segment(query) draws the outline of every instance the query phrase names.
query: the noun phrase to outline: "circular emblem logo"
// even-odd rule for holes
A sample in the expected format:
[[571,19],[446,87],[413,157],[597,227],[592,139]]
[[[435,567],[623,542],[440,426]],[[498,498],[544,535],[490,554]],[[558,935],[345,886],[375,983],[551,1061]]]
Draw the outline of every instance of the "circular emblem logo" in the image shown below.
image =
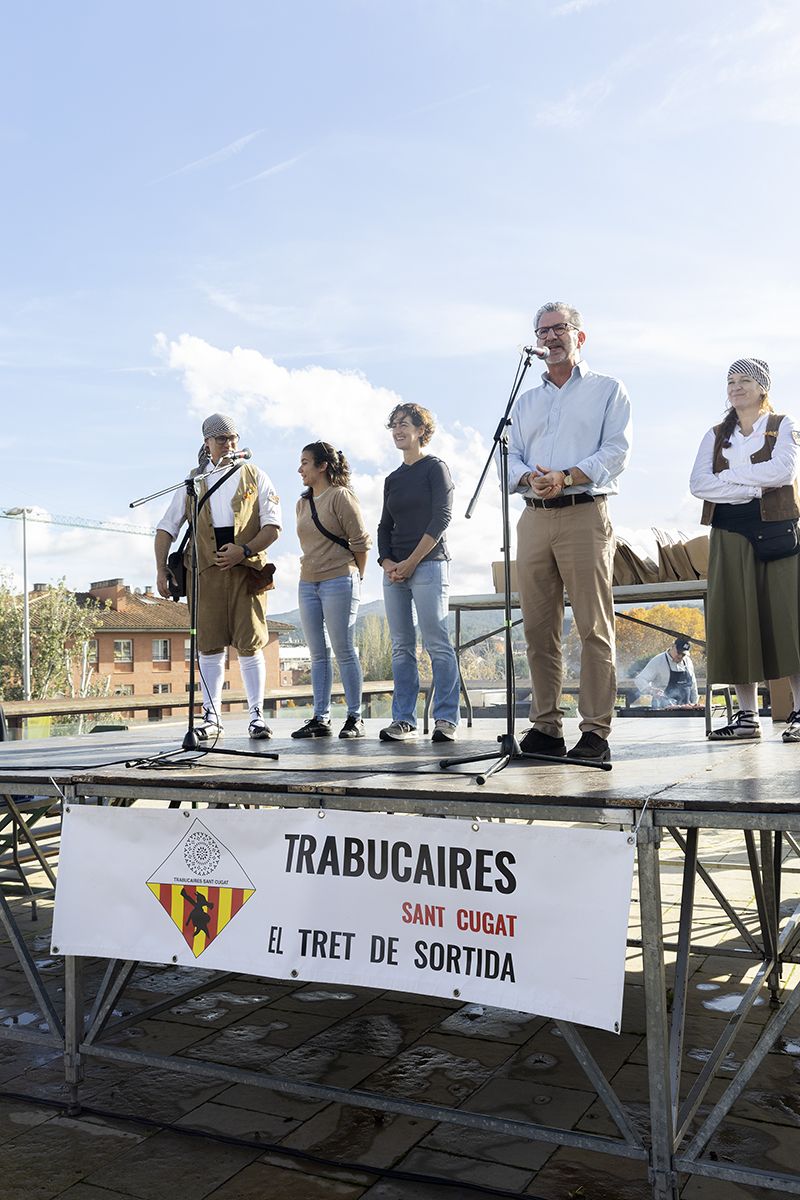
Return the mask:
[[184,859],[189,870],[198,876],[203,877],[213,874],[217,867],[220,859],[220,850],[218,844],[208,833],[199,830],[194,832],[187,838],[183,848]]

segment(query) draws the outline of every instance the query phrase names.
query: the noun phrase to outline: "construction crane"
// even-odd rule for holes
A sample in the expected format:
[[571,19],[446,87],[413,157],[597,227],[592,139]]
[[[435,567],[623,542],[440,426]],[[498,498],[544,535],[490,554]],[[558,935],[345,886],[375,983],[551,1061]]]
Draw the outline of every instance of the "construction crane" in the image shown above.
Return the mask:
[[46,523],[72,527],[96,529],[105,531],[145,536],[150,537],[154,536],[156,530],[152,528],[128,524],[120,522],[108,522],[79,517],[72,517],[48,513],[30,508],[16,508],[0,509],[0,517],[15,520],[20,520],[24,517],[26,521]]

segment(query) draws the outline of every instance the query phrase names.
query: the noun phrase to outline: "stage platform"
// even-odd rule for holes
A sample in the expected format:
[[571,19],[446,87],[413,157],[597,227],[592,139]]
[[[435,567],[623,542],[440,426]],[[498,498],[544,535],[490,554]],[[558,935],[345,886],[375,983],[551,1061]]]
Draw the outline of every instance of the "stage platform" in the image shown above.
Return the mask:
[[[466,1181],[449,1194],[477,1200],[481,1182],[523,1197],[585,1195],[593,1200],[666,1200],[800,1194],[800,1125],[796,1100],[800,1037],[800,910],[798,888],[800,746],[786,745],[768,720],[761,743],[709,744],[694,719],[618,723],[613,731],[611,772],[558,763],[516,762],[480,787],[473,776],[484,764],[442,771],[440,759],[471,752],[495,753],[502,722],[479,722],[453,745],[380,743],[374,721],[364,741],[293,742],[289,735],[299,722],[281,718],[271,743],[248,743],[243,722],[229,721],[223,747],[280,753],[278,762],[209,754],[193,765],[125,767],[130,762],[179,746],[184,726],[0,745],[0,795],[64,797],[70,802],[297,806],[494,820],[599,824],[627,828],[636,841],[638,874],[631,913],[628,983],[619,1037],[561,1022],[405,994],[212,976],[208,972],[137,964],[48,959],[39,942],[26,963],[23,950],[38,938],[21,899],[5,905],[19,935],[10,946],[53,1018],[0,1029],[24,1045],[26,1032],[48,1063],[51,1082],[66,1050],[66,1094],[74,1105],[109,1101],[133,1122],[146,1111],[155,1085],[171,1097],[194,1096],[185,1126],[248,1130],[251,1149],[264,1137],[276,1141],[280,1120],[295,1122],[285,1144],[325,1151],[328,1159],[390,1163]],[[434,1198],[435,1186],[322,1167],[308,1175],[287,1169],[276,1153],[260,1155],[285,1197]],[[261,1194],[242,1179],[238,1190],[169,1190],[176,1200],[215,1195],[223,1200]],[[124,1196],[124,1178],[111,1167],[91,1182]],[[244,1124],[225,1109],[247,1098]],[[586,897],[587,922],[603,897]],[[575,721],[567,723],[568,745],[578,737]],[[321,1025],[305,1019],[312,1012],[325,1013]],[[125,1099],[124,1078],[137,1080]]]
[[[271,722],[276,737],[267,742],[250,742],[243,719],[229,721],[219,749],[253,752],[254,757],[236,758],[210,750],[189,763],[191,756],[177,752],[175,761],[149,766],[125,766],[180,747],[184,726],[178,723],[127,732],[0,744],[0,784],[18,790],[73,788],[83,797],[201,800],[211,803],[315,804],[320,796],[327,806],[347,808],[349,801],[378,812],[390,801],[392,810],[472,814],[476,800],[506,817],[533,818],[535,809],[552,805],[580,810],[652,810],[665,815],[661,823],[724,825],[746,813],[751,829],[781,813],[779,824],[800,811],[800,746],[781,742],[782,725],[764,719],[762,741],[731,744],[710,743],[692,718],[615,723],[612,740],[612,771],[525,759],[513,763],[479,787],[474,777],[492,761],[442,771],[439,761],[465,754],[497,754],[497,735],[505,730],[505,722],[486,720],[460,729],[458,742],[433,744],[428,736],[404,743],[381,742],[377,735],[384,721],[366,721],[368,736],[361,740],[292,740],[290,734],[301,722],[280,718]],[[568,747],[580,736],[576,720],[564,723]],[[278,752],[279,761],[259,760],[259,753]],[[529,726],[518,722],[519,738]]]

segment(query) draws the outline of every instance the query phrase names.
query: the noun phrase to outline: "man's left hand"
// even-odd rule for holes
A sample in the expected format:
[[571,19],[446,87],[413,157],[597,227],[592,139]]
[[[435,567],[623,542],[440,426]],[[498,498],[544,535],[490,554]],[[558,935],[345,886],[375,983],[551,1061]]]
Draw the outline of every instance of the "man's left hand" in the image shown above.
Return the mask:
[[235,544],[226,544],[215,553],[215,565],[222,570],[226,570],[242,563],[245,559],[244,548]]
[[536,471],[529,476],[530,485],[537,498],[546,500],[557,497],[563,490],[563,482],[564,476],[563,471],[546,468],[537,464]]

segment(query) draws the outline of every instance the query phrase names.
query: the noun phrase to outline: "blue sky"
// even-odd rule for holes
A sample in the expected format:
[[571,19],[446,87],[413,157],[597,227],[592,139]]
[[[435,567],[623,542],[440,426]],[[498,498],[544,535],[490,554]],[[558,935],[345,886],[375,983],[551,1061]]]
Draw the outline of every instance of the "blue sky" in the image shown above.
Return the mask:
[[[499,500],[492,480],[472,522],[462,519],[539,302],[558,296],[584,312],[589,364],[626,380],[635,410],[635,451],[611,513],[618,530],[643,545],[651,526],[693,531],[699,507],[688,495],[687,478],[700,437],[723,408],[726,367],[735,357],[753,353],[771,362],[775,406],[794,413],[794,331],[800,311],[797,222],[800,8],[790,0],[661,4],[644,0],[306,0],[293,2],[62,4],[51,1],[6,12],[0,83],[0,149],[4,164],[0,344],[5,468],[0,507],[28,505],[59,514],[155,523],[161,503],[134,518],[127,502],[179,479],[194,459],[201,417],[216,408],[234,412],[257,460],[273,477],[285,506],[274,611],[293,607],[298,552],[293,530],[299,449],[322,436],[349,454],[369,522],[376,524],[383,475],[398,461],[383,424],[395,397],[421,402],[436,412],[441,431],[430,447],[449,462],[458,488],[452,542],[455,591],[489,590],[489,561],[499,555]],[[66,578],[73,587],[118,574],[137,587],[153,581],[148,541],[37,524],[30,535],[30,580]],[[0,520],[0,565],[20,574],[20,530]],[[374,565],[365,595],[380,592]]]

